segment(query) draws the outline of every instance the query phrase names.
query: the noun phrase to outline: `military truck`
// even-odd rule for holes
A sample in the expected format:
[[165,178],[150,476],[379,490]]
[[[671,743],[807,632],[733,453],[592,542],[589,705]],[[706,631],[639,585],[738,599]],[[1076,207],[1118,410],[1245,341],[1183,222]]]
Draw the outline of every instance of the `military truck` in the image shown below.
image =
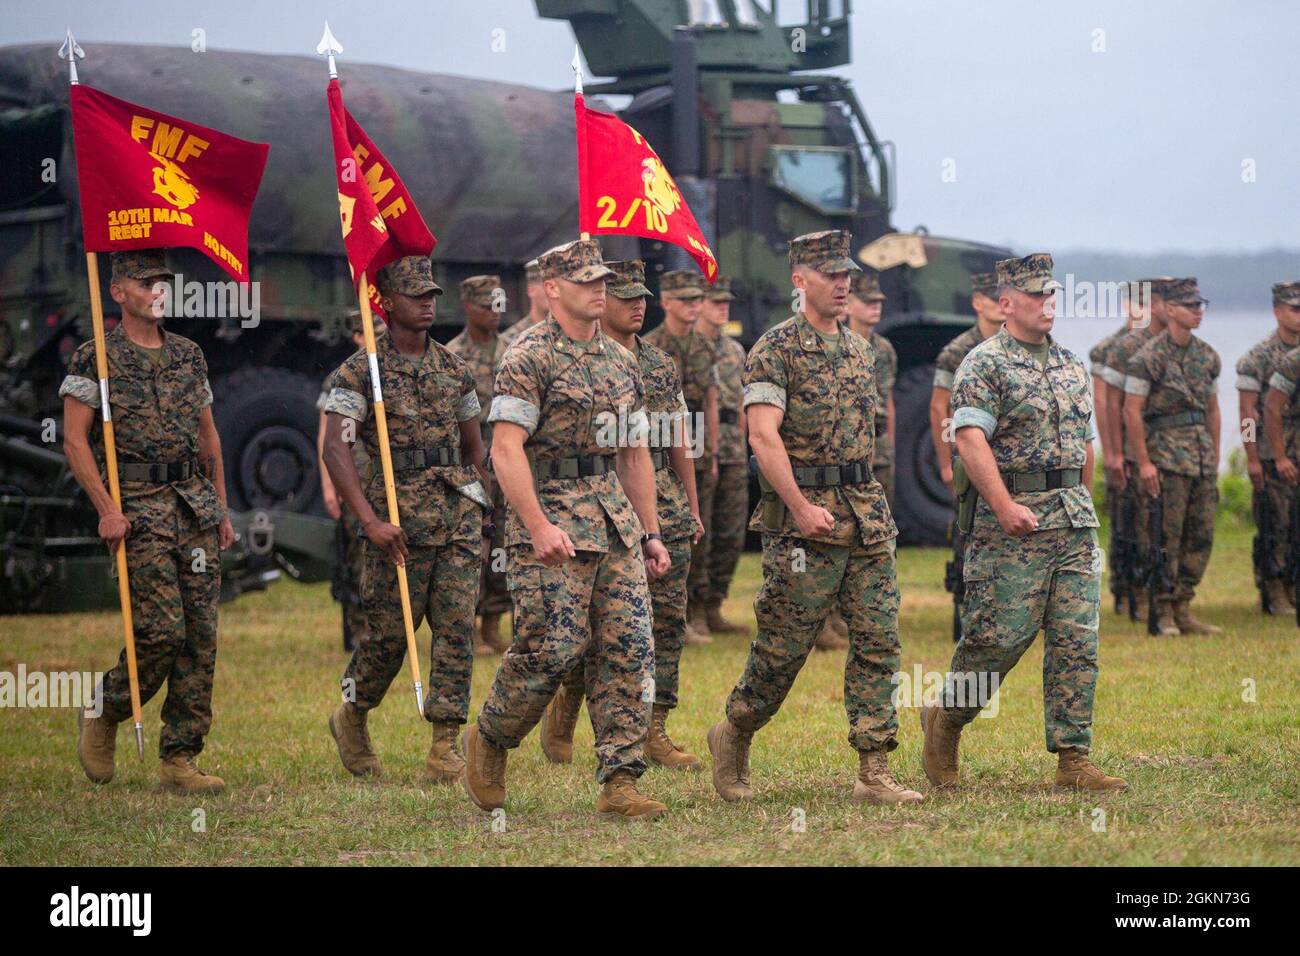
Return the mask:
[[[666,161],[741,296],[734,309],[735,332],[746,345],[791,310],[785,240],[795,234],[825,228],[849,228],[890,295],[882,328],[900,351],[897,517],[905,541],[939,543],[946,529],[948,498],[935,470],[924,408],[932,360],[944,343],[973,321],[968,302],[968,273],[987,270],[1005,249],[926,236],[896,235],[890,220],[895,182],[892,144],[877,137],[848,80],[824,71],[849,62],[849,2],[810,0],[806,23],[780,27],[769,5],[750,0],[536,0],[540,16],[568,20],[595,76],[614,78],[586,86],[594,106],[604,102],[645,135]],[[254,327],[236,318],[169,318],[169,327],[199,342],[208,358],[233,510],[320,514],[315,402],[324,376],[351,351],[344,318],[354,301],[338,227],[321,62],[316,58],[95,43],[81,67],[81,80],[116,96],[273,146],[250,227],[250,271],[260,286],[261,313]],[[47,426],[61,417],[57,391],[69,353],[90,334],[65,65],[43,44],[0,48],[0,345],[0,414],[7,415],[0,464],[0,554],[6,576],[49,581],[48,556],[33,558],[34,507],[44,488],[59,484],[64,537],[93,542],[93,513],[78,490],[29,451],[53,451]],[[524,310],[523,263],[574,235],[578,221],[572,93],[345,62],[341,71],[347,104],[397,167],[438,238],[433,260],[444,295],[435,334],[446,341],[460,326],[456,282],[473,273],[498,272],[517,315]],[[609,256],[646,258],[651,278],[690,262],[675,246],[624,237],[601,237]],[[189,280],[222,281],[225,277],[197,251],[174,250],[173,266]]]

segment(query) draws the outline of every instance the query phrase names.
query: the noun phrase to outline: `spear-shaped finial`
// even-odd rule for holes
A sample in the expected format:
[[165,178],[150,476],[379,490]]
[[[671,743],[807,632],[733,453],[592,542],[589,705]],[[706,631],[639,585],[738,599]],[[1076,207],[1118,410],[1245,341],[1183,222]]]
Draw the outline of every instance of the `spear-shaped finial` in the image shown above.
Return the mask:
[[332,33],[326,20],[322,37],[316,48],[317,55],[328,55],[328,67],[330,79],[336,79],[338,75],[334,54],[343,53],[343,47]]
[[76,63],[76,58],[84,58],[85,52],[77,43],[70,28],[68,28],[65,39],[58,52],[58,56],[62,59],[67,59],[70,67],[70,83],[76,86],[79,82]]
[[575,75],[575,94],[583,95],[583,82],[580,52],[579,46],[575,43],[575,50],[571,65]]

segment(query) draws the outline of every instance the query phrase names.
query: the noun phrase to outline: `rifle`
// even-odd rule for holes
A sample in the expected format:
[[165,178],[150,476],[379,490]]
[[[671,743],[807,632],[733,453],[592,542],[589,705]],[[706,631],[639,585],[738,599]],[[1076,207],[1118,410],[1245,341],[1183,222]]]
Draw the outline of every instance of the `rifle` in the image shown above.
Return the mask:
[[946,591],[953,595],[952,638],[954,643],[959,642],[962,637],[960,611],[965,598],[964,573],[964,558],[965,536],[958,526],[958,522],[954,519],[950,524],[949,536],[952,547],[952,560],[946,563],[945,568],[944,586]]
[[1147,628],[1149,636],[1159,634],[1158,619],[1158,596],[1166,591],[1167,567],[1167,557],[1163,544],[1163,502],[1159,496],[1150,496],[1147,503],[1149,544],[1144,570],[1146,574],[1145,582],[1148,590],[1148,613]]
[[1136,612],[1134,605],[1134,585],[1136,578],[1136,540],[1134,536],[1134,503],[1126,488],[1112,489],[1108,486],[1107,493],[1111,508],[1112,527],[1110,556],[1111,566],[1111,590],[1114,597],[1116,614],[1120,612],[1121,602],[1127,600],[1129,617],[1135,620]]
[[[1276,539],[1273,510],[1268,487],[1253,490],[1252,509],[1256,531],[1252,544],[1252,557],[1256,582],[1263,612],[1268,615],[1273,612],[1269,592],[1269,585],[1273,579],[1279,577],[1280,570],[1275,565],[1274,558]],[[1289,569],[1283,573],[1291,574]]]

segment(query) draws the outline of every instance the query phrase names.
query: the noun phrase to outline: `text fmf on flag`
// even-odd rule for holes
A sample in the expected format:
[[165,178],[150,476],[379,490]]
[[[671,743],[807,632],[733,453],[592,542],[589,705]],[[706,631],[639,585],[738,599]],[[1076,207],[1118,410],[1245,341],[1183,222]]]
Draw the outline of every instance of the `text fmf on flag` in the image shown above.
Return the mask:
[[676,244],[688,252],[711,283],[717,275],[718,265],[701,229],[664,164],[643,136],[616,116],[587,108],[582,93],[576,93],[574,101],[577,137],[579,202],[579,230],[584,233],[629,235]]
[[248,223],[270,146],[248,141],[124,101],[79,83],[69,87],[85,249],[89,252],[110,252],[153,247],[190,247],[200,250],[240,283],[248,281]]
[[396,171],[345,108],[339,81],[331,78],[327,90],[341,226],[354,286],[364,271],[371,282],[370,296],[372,309],[382,315],[378,292],[373,286],[374,275],[385,265],[401,257],[430,254],[436,241]]

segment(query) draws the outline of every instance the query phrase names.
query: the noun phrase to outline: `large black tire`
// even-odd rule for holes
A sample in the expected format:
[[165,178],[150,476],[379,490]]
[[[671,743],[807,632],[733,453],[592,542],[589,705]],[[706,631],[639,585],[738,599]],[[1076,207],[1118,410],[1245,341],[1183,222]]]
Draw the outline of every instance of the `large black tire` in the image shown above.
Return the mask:
[[899,530],[899,543],[909,545],[946,546],[949,523],[953,513],[953,500],[940,478],[929,425],[929,408],[934,372],[933,364],[910,367],[900,374],[894,389],[896,428],[895,504],[893,514]]
[[307,376],[280,368],[248,367],[223,376],[214,382],[214,418],[221,438],[229,505],[233,511],[276,507],[298,512],[323,514],[316,443],[319,414],[316,404],[321,384]]

